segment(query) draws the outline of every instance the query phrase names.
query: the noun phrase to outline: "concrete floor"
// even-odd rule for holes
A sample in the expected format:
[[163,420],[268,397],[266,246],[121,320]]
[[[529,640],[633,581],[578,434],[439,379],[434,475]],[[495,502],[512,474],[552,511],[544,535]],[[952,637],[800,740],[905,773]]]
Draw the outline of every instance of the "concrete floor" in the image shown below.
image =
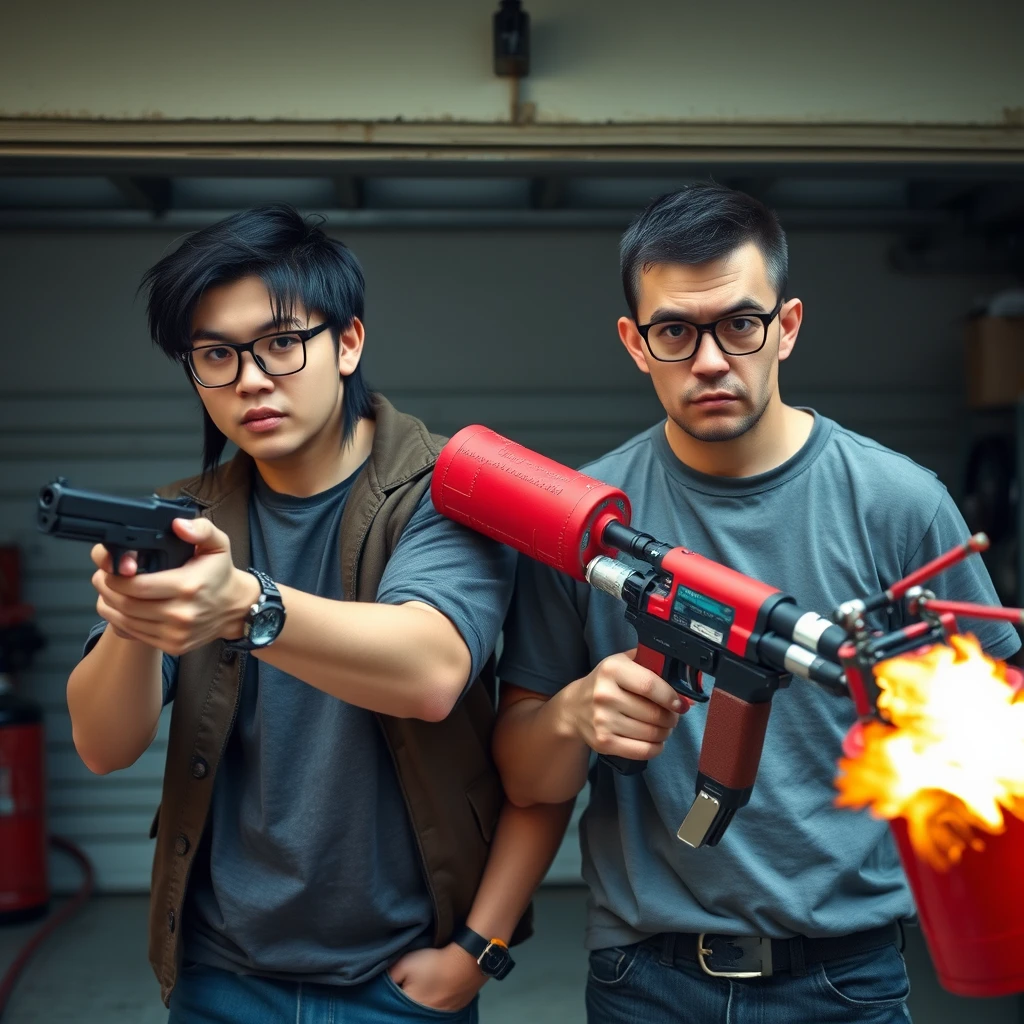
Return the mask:
[[[146,959],[146,898],[141,896],[99,896],[41,948],[17,987],[3,1024],[163,1024],[167,1018]],[[484,1024],[584,1024],[583,994],[587,965],[582,945],[585,893],[581,888],[543,888],[537,900],[537,937],[517,950],[517,970],[502,984],[491,983],[483,990],[481,1016]],[[910,930],[906,954],[912,983],[911,1008],[915,1024],[1024,1024],[1021,1002],[1017,997],[987,1000],[964,1000],[945,993],[936,982],[919,931]],[[8,965],[35,926],[0,928],[0,975]]]

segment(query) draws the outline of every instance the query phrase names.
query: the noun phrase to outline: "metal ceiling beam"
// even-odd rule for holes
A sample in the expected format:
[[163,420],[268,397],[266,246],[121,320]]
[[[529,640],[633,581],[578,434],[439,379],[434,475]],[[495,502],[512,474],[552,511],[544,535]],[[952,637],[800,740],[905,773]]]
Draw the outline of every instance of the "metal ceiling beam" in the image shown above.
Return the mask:
[[598,122],[536,122],[523,124],[447,121],[332,121],[182,120],[117,120],[0,118],[0,142],[33,145],[103,145],[255,147],[272,146],[381,146],[399,150],[403,147],[537,149],[722,149],[803,150],[814,154],[838,149],[868,153],[903,152],[1012,152],[1024,156],[1024,125],[1007,123],[978,125],[889,122],[857,124],[829,122],[674,122],[652,123]]
[[[436,229],[471,230],[496,228],[623,229],[636,217],[637,209],[416,209],[373,209],[305,210],[323,215],[329,227],[352,229]],[[211,210],[168,210],[158,222],[142,211],[124,210],[0,209],[0,229],[48,228],[79,229],[151,229],[158,227],[194,229],[203,227],[238,211],[233,209]],[[778,209],[784,227],[847,230],[918,228],[944,225],[949,218],[940,211],[845,209]]]
[[181,152],[155,148],[139,151],[122,147],[56,148],[45,151],[4,145],[0,140],[0,176],[241,177],[432,177],[658,177],[688,179],[712,176],[721,181],[794,177],[873,179],[894,177],[948,181],[968,179],[979,181],[1024,180],[1024,153],[1018,158],[1003,154],[988,160],[951,159],[941,162],[906,159],[802,160],[799,154],[762,154],[712,151],[546,152],[524,151],[495,153],[478,151],[401,153],[331,148],[316,151],[289,149],[249,151],[184,146]]
[[820,124],[474,124],[451,122],[402,123],[173,121],[113,121],[0,119],[0,174],[79,173],[86,167],[97,173],[137,176],[175,173],[230,174],[323,174],[426,173],[509,173],[512,167],[534,176],[565,173],[606,174],[610,168],[636,175],[777,176],[792,168],[844,175],[918,169],[918,176],[968,173],[1024,175],[1024,125],[989,126],[888,124],[866,125]]

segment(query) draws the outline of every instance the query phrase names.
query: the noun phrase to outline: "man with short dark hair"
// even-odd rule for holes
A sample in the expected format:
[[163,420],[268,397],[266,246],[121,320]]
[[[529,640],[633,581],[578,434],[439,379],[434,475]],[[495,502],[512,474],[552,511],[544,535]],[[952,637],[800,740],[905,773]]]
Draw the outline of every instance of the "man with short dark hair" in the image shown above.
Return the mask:
[[[175,533],[196,548],[184,567],[140,576],[130,554],[115,575],[106,549],[93,548],[100,624],[66,689],[76,747],[90,769],[105,773],[131,765],[153,740],[162,705],[173,702],[163,794],[157,823],[150,924],[150,957],[175,1024],[316,1020],[374,1024],[386,1021],[477,1020],[476,993],[488,977],[502,978],[512,968],[507,945],[528,932],[527,905],[556,851],[568,808],[506,809],[488,748],[494,712],[490,661],[512,586],[512,554],[438,516],[429,500],[430,471],[443,440],[368,390],[359,372],[364,343],[362,271],[352,252],[286,206],[239,213],[189,237],[145,274],[152,339],[187,373],[203,404],[204,473],[164,489],[197,505],[201,518],[174,520]],[[228,440],[240,450],[230,461],[218,464]]]
[[[591,779],[590,801],[581,823],[584,872],[591,894],[586,942],[591,954],[587,1005],[590,1024],[667,1024],[680,1021],[772,1024],[907,1020],[908,980],[899,948],[898,922],[914,911],[887,823],[835,808],[833,782],[842,738],[856,717],[852,703],[807,685],[794,685],[776,697],[753,795],[717,846],[692,850],[675,837],[692,799],[705,714],[686,707],[668,683],[631,660],[636,637],[615,599],[527,559],[521,559],[499,672],[503,695],[494,748],[509,798],[522,806],[570,800]],[[630,314],[617,322],[620,339],[639,370],[649,375],[667,418],[585,468],[586,472],[627,492],[636,526],[790,593],[805,607],[827,614],[843,600],[876,592],[966,538],[968,531],[952,500],[932,472],[815,412],[782,403],[778,367],[793,351],[802,319],[802,303],[787,293],[787,242],[775,215],[750,196],[707,182],[656,199],[621,239],[622,278]],[[997,602],[982,564],[973,558],[941,576],[937,587],[966,601]],[[774,970],[754,979],[737,976],[734,937],[770,940]],[[985,648],[1004,658],[1020,646],[1013,629],[1004,624],[971,622]],[[616,775],[594,752],[651,761],[644,774]]]

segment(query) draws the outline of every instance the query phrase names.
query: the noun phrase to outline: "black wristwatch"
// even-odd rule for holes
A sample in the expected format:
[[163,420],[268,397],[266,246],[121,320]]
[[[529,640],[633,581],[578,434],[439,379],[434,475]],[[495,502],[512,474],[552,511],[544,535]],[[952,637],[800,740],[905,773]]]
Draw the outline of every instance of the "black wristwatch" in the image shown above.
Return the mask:
[[464,925],[461,929],[457,930],[452,940],[472,955],[477,962],[482,973],[496,980],[502,980],[508,975],[515,965],[506,943],[500,939],[494,938],[489,940]]
[[240,651],[248,651],[267,647],[275,641],[282,630],[285,620],[285,610],[280,592],[271,578],[259,570],[250,567],[247,571],[257,579],[261,586],[261,593],[256,603],[250,606],[241,637],[227,641],[225,648]]

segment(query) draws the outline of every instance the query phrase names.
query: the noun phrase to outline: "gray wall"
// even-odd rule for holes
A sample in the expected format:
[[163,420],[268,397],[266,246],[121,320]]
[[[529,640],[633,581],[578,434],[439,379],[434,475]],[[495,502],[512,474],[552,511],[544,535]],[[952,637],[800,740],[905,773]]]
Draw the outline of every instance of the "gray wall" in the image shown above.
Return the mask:
[[[780,0],[769,8],[752,0],[718,4],[681,4],[664,0],[528,0],[533,22],[533,69],[522,93],[538,122],[632,123],[689,122],[883,124],[1019,126],[1024,105],[1019,46],[1024,30],[1023,5],[994,0],[913,2]],[[501,122],[510,119],[510,89],[491,70],[490,18],[498,2],[456,0],[357,3],[352,0],[304,0],[282,17],[281,6],[268,0],[181,0],[172,6],[116,0],[71,4],[50,2],[11,5],[0,38],[0,117],[88,119],[241,119]]]
[[[27,591],[50,642],[24,686],[47,706],[52,829],[80,840],[96,861],[102,888],[146,888],[150,853],[146,832],[158,795],[167,728],[133,768],[106,779],[92,778],[74,753],[62,690],[94,614],[87,546],[46,540],[32,532],[32,504],[40,484],[60,473],[79,486],[136,495],[196,469],[199,446],[197,402],[182,376],[151,347],[146,334],[142,306],[133,296],[141,272],[174,240],[169,233],[143,231],[116,233],[0,233],[0,300],[5,334],[0,384],[0,542],[23,544],[27,557]],[[621,351],[613,326],[622,306],[617,278],[615,231],[353,232],[346,238],[365,263],[369,283],[367,369],[371,382],[442,432],[481,421],[559,459],[577,464],[609,448],[657,419],[659,410],[644,379]],[[807,303],[806,328],[782,379],[785,394],[913,456],[956,489],[962,446],[960,318],[975,296],[990,289],[992,281],[962,277],[900,277],[886,270],[887,236],[873,233],[817,234],[791,234],[793,291]],[[575,844],[568,844],[555,874],[575,872]]]

